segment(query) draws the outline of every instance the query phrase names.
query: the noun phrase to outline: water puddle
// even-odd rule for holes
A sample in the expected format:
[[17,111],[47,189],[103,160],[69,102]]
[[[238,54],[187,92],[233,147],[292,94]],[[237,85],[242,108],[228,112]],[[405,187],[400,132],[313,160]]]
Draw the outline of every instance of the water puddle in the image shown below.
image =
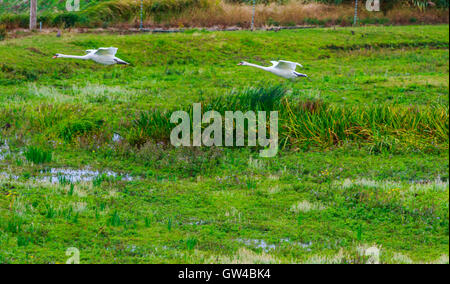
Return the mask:
[[0,178],[11,180],[18,180],[19,178],[19,176],[11,174],[4,172],[0,172]]
[[0,161],[4,160],[6,157],[7,156],[11,154],[9,146],[7,140],[0,140]]
[[[67,183],[91,182],[96,179],[112,179],[124,181],[132,181],[133,177],[128,174],[119,174],[113,171],[108,170],[104,171],[93,170],[89,169],[81,169],[59,168],[49,168],[40,170],[41,176],[31,177],[27,180],[30,180],[36,182],[53,183],[51,184]],[[7,179],[12,179],[17,180],[20,178],[17,175],[5,172],[0,172],[0,177]]]
[[209,224],[211,222],[204,220],[191,220],[193,221],[186,223],[189,225],[196,226],[200,226]]
[[114,143],[118,143],[122,141],[123,139],[123,137],[118,134],[114,133],[113,138],[112,136],[112,140]]
[[268,244],[266,241],[257,239],[238,239],[236,240],[240,243],[246,244],[244,245],[254,248],[261,249],[265,252],[268,252],[276,249],[276,245],[272,244]]
[[245,244],[247,246],[257,249],[261,249],[266,253],[272,250],[274,250],[278,247],[282,246],[284,244],[290,245],[291,246],[300,247],[307,250],[307,251],[311,251],[310,247],[312,246],[312,242],[305,243],[297,242],[293,241],[288,238],[285,238],[280,240],[280,244],[276,245],[277,244],[270,244],[263,240],[257,239],[237,239],[237,242]]
[[71,183],[86,182],[90,182],[97,178],[102,177],[111,178],[120,180],[129,181],[134,180],[131,176],[127,174],[123,175],[117,173],[113,171],[105,170],[107,171],[102,171],[87,169],[80,169],[58,168],[51,168],[40,171],[46,175],[36,178],[41,181],[53,183],[53,184],[58,183],[62,181],[66,181]]
[[286,239],[281,239],[281,243],[286,243],[292,246],[295,246],[300,247],[307,250],[307,251],[311,251],[310,247],[312,246],[312,242],[310,240],[308,243],[304,243],[293,241],[288,238],[284,238]]

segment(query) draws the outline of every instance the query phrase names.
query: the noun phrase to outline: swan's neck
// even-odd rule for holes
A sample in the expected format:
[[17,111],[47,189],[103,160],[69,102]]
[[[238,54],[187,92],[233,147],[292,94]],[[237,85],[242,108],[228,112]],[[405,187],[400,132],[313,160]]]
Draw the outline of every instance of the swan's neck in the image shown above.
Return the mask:
[[267,70],[267,67],[262,66],[255,64],[249,63],[245,63],[246,66],[249,66],[257,68],[264,70]]
[[61,58],[65,58],[80,59],[85,60],[89,59],[88,56],[88,55],[83,56],[79,56],[69,55],[59,54],[60,59]]

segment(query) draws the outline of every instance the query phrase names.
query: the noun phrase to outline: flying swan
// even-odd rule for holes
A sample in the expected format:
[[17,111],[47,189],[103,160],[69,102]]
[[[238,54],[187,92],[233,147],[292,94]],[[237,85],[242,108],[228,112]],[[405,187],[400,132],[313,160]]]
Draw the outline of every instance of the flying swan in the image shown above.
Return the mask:
[[305,74],[304,74],[296,72],[296,70],[297,66],[302,67],[304,67],[300,64],[295,62],[293,62],[281,60],[279,61],[270,61],[273,65],[269,67],[266,67],[250,63],[243,61],[238,64],[238,65],[249,66],[261,69],[269,72],[281,77],[288,79],[294,79],[300,77],[309,77]]
[[85,60],[91,60],[98,63],[105,65],[109,65],[120,64],[126,65],[130,64],[120,59],[115,56],[117,52],[118,48],[110,47],[108,48],[100,48],[96,50],[86,50],[87,55],[81,56],[67,55],[61,54],[57,54],[53,57],[54,59],[59,58],[69,58]]

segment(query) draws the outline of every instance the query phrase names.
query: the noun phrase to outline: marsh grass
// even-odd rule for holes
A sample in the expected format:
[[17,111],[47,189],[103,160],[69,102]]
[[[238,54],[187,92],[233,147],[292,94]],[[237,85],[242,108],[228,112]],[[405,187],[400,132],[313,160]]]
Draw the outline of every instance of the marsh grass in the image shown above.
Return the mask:
[[52,152],[50,151],[44,150],[40,148],[32,146],[29,146],[24,153],[25,158],[30,162],[31,162],[35,164],[41,164],[48,163],[52,161]]
[[[0,54],[5,60],[0,65],[0,131],[8,146],[0,162],[0,263],[44,263],[65,262],[64,248],[77,236],[77,246],[83,248],[81,261],[91,263],[280,263],[317,262],[354,263],[365,262],[358,250],[364,243],[383,248],[381,263],[424,262],[448,263],[448,121],[448,26],[418,26],[411,27],[363,27],[271,32],[209,32],[198,30],[187,33],[156,35],[63,34],[62,39],[49,34],[0,41]],[[280,137],[286,149],[273,159],[259,159],[257,151],[248,148],[190,147],[173,148],[166,140],[173,126],[167,121],[172,111],[191,108],[195,102],[202,102],[204,110],[277,110],[280,114]],[[34,163],[15,163],[29,145],[51,150],[55,155],[48,167],[89,166],[101,173],[106,170],[138,177],[131,180],[108,177],[94,186],[94,182],[80,182],[72,185],[47,182],[49,173]],[[91,62],[53,61],[50,56],[56,52],[78,53],[92,46],[117,45],[121,56],[131,58],[135,66],[100,66]],[[282,55],[288,60],[300,60],[311,79],[291,83],[261,71],[236,68],[236,62],[246,60],[264,65]],[[236,238],[266,240],[280,245],[269,253],[237,243]],[[71,139],[64,139],[60,131],[66,127],[73,130]],[[113,133],[124,138],[113,141]],[[311,204],[320,210],[307,210]]]
[[46,215],[45,215],[47,219],[52,219],[56,217],[58,212],[54,209],[52,205],[48,204],[46,204],[46,208],[47,210]]
[[4,24],[0,24],[0,41],[3,41],[5,38],[6,40],[7,34],[6,26]]
[[75,187],[76,186],[72,183],[70,183],[70,187],[68,193],[67,192],[68,196],[73,196]]
[[63,138],[67,142],[71,142],[74,137],[82,135],[96,129],[100,128],[104,122],[102,119],[88,118],[80,118],[79,120],[73,121],[68,121],[64,124],[60,126],[60,130],[59,134],[61,138]]
[[186,247],[188,251],[193,251],[196,246],[198,242],[198,239],[194,237],[191,237],[186,240]]
[[[42,184],[38,185],[0,180],[0,195],[7,194],[12,187],[22,199],[21,204],[13,205],[15,215],[11,215],[8,205],[0,201],[1,210],[0,228],[10,236],[7,240],[3,232],[0,243],[6,251],[41,248],[44,244],[53,251],[59,251],[60,241],[47,239],[49,230],[65,232],[64,228],[73,228],[77,231],[84,230],[86,237],[83,243],[95,250],[92,257],[104,250],[95,246],[102,243],[100,237],[111,236],[125,243],[124,248],[135,243],[144,249],[149,240],[160,243],[164,252],[177,252],[174,256],[158,255],[153,258],[154,262],[163,262],[168,260],[208,263],[281,263],[303,262],[326,263],[364,263],[368,261],[359,248],[365,242],[376,242],[383,246],[381,263],[426,262],[448,262],[448,257],[442,256],[448,249],[448,183],[440,180],[426,182],[411,182],[409,178],[418,175],[415,168],[409,169],[410,159],[423,155],[391,155],[385,159],[364,153],[366,160],[362,163],[358,154],[349,157],[331,152],[307,153],[282,157],[268,161],[261,167],[246,168],[249,155],[230,150],[221,172],[202,171],[202,177],[197,179],[157,180],[155,168],[150,168],[155,173],[145,180],[126,184],[127,191],[112,198],[106,196],[111,187],[123,187],[123,183],[116,181],[112,184],[103,184],[92,190],[82,198],[62,194],[61,185]],[[236,234],[251,238],[266,236],[269,240],[277,240],[288,237],[303,243],[312,240],[311,251],[291,243],[281,246],[271,252],[263,252],[259,249],[236,247]],[[322,204],[323,210],[291,211],[292,205],[301,200],[309,200],[309,204]],[[438,171],[445,170],[444,162],[438,164],[433,156],[428,160],[419,160],[426,174],[438,167]],[[179,211],[186,213],[181,219],[211,220],[215,221],[192,226],[178,225]],[[317,182],[318,176],[324,168],[327,163],[333,186]],[[276,182],[283,190],[270,195],[258,193],[263,185],[271,186]],[[382,176],[393,169],[405,181],[387,180]],[[37,262],[54,256],[45,252],[33,254]],[[360,176],[363,171],[366,179],[337,179],[335,172],[343,176]],[[397,239],[383,238],[385,231],[395,228]],[[258,182],[256,189],[247,188],[245,181],[250,177]],[[116,258],[125,259],[121,254],[104,257],[101,261],[114,262]],[[138,260],[146,263],[145,256],[132,254],[130,261]],[[14,262],[18,261],[3,253],[2,262]],[[212,244],[225,246],[220,252],[208,246]],[[268,173],[280,175],[279,181],[269,178]],[[415,226],[414,239],[410,240],[411,225]],[[227,180],[227,186],[222,189],[216,184]],[[403,247],[405,243],[417,247],[413,250]],[[180,175],[176,171],[170,170],[167,176]],[[142,240],[138,241],[132,236],[143,235]],[[335,237],[337,233],[343,234],[337,242]],[[113,249],[121,253],[127,251],[120,248]],[[144,173],[149,171],[149,167],[142,167]],[[252,228],[247,233],[242,228]],[[300,210],[309,207],[302,204]],[[111,211],[107,210],[108,205],[113,207]],[[430,252],[430,241],[434,246]],[[144,219],[150,213],[152,218]],[[60,232],[61,239],[66,236]],[[211,239],[221,236],[220,240]],[[35,224],[32,229],[30,222]],[[21,255],[20,261],[25,261]]]
[[122,221],[119,214],[117,210],[115,210],[111,215],[108,220],[108,225],[109,225],[113,227],[117,227],[122,225]]
[[93,178],[92,183],[94,187],[100,187],[104,182],[109,180],[108,176],[107,175],[103,173],[98,175]]
[[381,105],[346,107],[322,105],[313,111],[307,109],[302,102],[296,104],[286,101],[285,109],[288,114],[286,119],[289,123],[282,126],[284,133],[282,143],[286,145],[291,142],[295,146],[301,147],[308,143],[312,143],[318,146],[328,147],[341,145],[346,141],[360,142],[371,147],[371,151],[378,152],[387,152],[394,151],[397,143],[405,149],[409,146],[417,149],[432,151],[432,145],[446,149],[448,145],[448,120],[449,116],[448,107],[441,105],[421,108]]
[[31,238],[27,236],[23,235],[18,235],[17,239],[17,243],[18,247],[25,247],[29,245],[31,241]]
[[152,219],[151,218],[146,216],[144,219],[144,223],[146,228],[150,228],[152,223]]
[[[339,147],[350,141],[368,147],[371,153],[390,153],[406,151],[411,148],[423,151],[432,151],[448,148],[449,122],[449,112],[447,107],[443,105],[416,107],[394,106],[390,105],[350,106],[329,105],[319,100],[313,100],[303,101],[296,97],[286,96],[287,88],[280,86],[270,87],[250,88],[239,91],[234,91],[223,97],[206,101],[202,105],[202,112],[216,110],[224,115],[225,111],[278,111],[280,118],[280,143],[282,147],[305,149],[312,147],[324,148]],[[133,126],[128,133],[128,141],[133,145],[142,145],[151,139],[159,141],[169,141],[171,129],[176,125],[170,123],[170,112],[153,111],[151,112],[141,112],[133,122]],[[186,106],[185,110],[192,115],[192,106]]]
[[58,181],[61,186],[64,186],[72,183],[70,181],[66,176],[63,175],[59,175],[57,176],[58,180]]
[[7,232],[14,233],[18,233],[22,232],[22,228],[24,223],[22,219],[18,217],[15,217],[8,220],[5,230],[6,229]]
[[173,218],[171,217],[169,217],[167,221],[167,229],[170,233],[172,231],[173,223]]

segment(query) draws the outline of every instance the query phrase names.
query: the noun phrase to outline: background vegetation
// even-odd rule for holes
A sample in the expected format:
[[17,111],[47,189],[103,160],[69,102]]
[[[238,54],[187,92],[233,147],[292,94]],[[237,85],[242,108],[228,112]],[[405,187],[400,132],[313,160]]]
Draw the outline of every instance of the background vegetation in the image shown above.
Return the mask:
[[[183,0],[144,0],[144,15],[146,27],[191,27],[238,26],[248,28],[250,24],[251,14],[251,7],[247,5],[253,2],[247,0],[239,1]],[[81,12],[66,12],[65,7],[65,1],[40,1],[39,20],[46,27],[85,27],[94,28],[119,27],[124,28],[137,27],[140,13],[140,1],[131,0],[89,1],[81,2]],[[258,2],[256,22],[257,26],[328,25],[351,25],[353,21],[353,1],[293,1],[283,0],[277,1],[263,0]],[[416,0],[382,2],[382,13],[370,13],[365,10],[364,5],[360,5],[360,16],[362,24],[448,23],[448,0],[439,0],[435,2]],[[27,2],[5,2],[0,7],[0,22],[10,29],[17,28],[27,28],[28,22]]]

